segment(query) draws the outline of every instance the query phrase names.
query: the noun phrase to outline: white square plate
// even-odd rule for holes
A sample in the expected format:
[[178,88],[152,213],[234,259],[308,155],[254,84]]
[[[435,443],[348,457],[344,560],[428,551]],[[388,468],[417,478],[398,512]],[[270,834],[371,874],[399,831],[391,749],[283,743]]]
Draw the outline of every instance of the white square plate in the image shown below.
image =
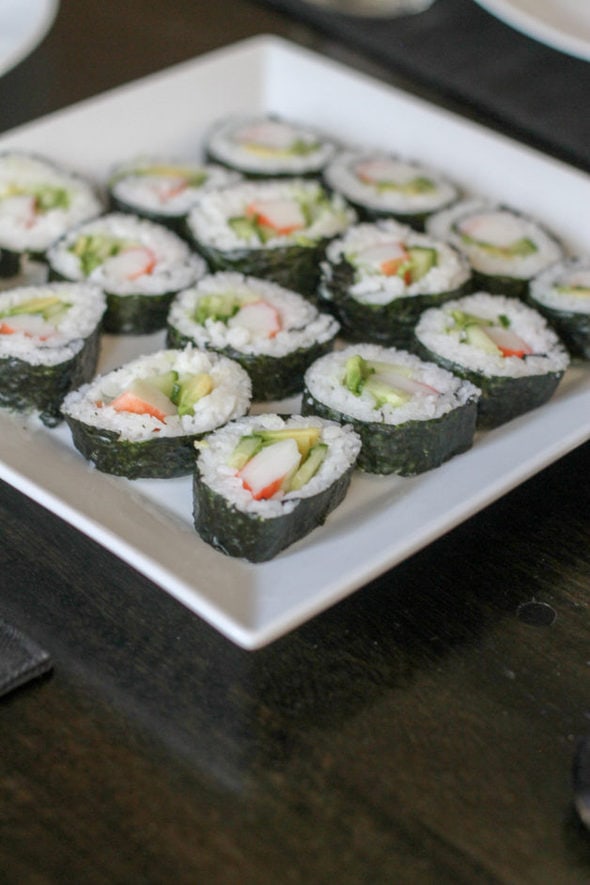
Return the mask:
[[[135,567],[240,646],[258,648],[297,626],[418,550],[590,437],[590,370],[580,365],[570,369],[551,403],[492,432],[479,435],[473,449],[433,471],[411,479],[356,475],[345,502],[314,532],[270,562],[256,565],[221,555],[201,541],[192,527],[191,479],[130,481],[104,475],[89,467],[72,447],[66,427],[33,429],[8,414],[0,415],[0,476]],[[111,164],[142,152],[188,155],[199,152],[202,134],[213,120],[240,111],[271,112],[316,125],[346,141],[384,147],[442,168],[470,191],[489,195],[539,217],[575,250],[590,252],[590,179],[586,175],[372,79],[275,38],[258,37],[159,73],[14,130],[0,139],[0,149],[15,147],[43,153],[102,183]],[[138,353],[161,346],[163,334],[142,338],[106,337],[99,370],[105,371]]]

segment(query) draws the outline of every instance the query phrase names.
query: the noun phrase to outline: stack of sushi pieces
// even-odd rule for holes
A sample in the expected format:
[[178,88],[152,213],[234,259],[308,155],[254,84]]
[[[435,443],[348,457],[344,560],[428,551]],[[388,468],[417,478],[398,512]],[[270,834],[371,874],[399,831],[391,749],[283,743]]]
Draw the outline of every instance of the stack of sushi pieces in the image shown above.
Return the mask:
[[543,314],[559,335],[573,357],[590,360],[590,258],[570,258],[550,266],[531,282],[528,299],[531,306]]
[[142,156],[121,162],[112,169],[107,184],[110,208],[113,212],[124,212],[139,216],[168,227],[183,236],[186,217],[204,193],[215,190],[240,180],[241,175],[218,165],[192,161],[181,160],[175,157]]
[[192,472],[194,459],[193,443],[223,424],[248,413],[251,397],[251,384],[248,375],[237,363],[224,357],[187,347],[183,350],[164,350],[138,358],[72,391],[64,400],[62,410],[77,449],[101,471],[129,478],[168,478]]
[[472,381],[481,391],[478,412],[478,427],[494,428],[546,403],[554,393],[570,362],[570,357],[557,335],[541,315],[518,299],[480,292],[429,310],[422,315],[415,329],[418,350],[421,355],[436,362],[457,376]]
[[362,220],[377,220],[381,218],[393,218],[418,230],[422,230],[429,217],[455,203],[459,197],[459,190],[456,184],[436,170],[381,151],[363,150],[340,150],[324,169],[323,180],[329,190],[341,194],[354,208]]
[[0,153],[0,276],[6,278],[16,276],[20,271],[23,258],[28,256],[43,259],[48,248],[64,233],[73,226],[97,215],[103,210],[101,201],[90,183],[44,158],[19,151]]
[[102,291],[92,284],[56,284],[16,287],[0,293],[0,405],[16,411],[36,411],[43,423],[51,427],[59,423],[61,402],[67,393],[93,377],[98,364],[100,327],[106,308],[106,300]]
[[350,425],[358,432],[363,443],[357,465],[366,472],[384,474],[414,475],[431,469],[472,446],[476,425],[477,404],[481,392],[474,385],[433,364],[405,351],[372,344],[357,344],[326,355],[311,366],[306,373],[302,410],[305,415],[316,415]]
[[563,257],[563,248],[556,238],[534,219],[507,206],[499,205],[477,198],[459,201],[447,209],[432,215],[427,222],[426,229],[432,235],[446,240],[466,255],[472,268],[474,290],[525,298],[530,281],[545,269]]
[[220,164],[249,178],[257,178],[317,177],[333,158],[337,149],[335,141],[312,127],[274,116],[243,115],[224,118],[213,125],[205,138],[206,157],[213,163]]
[[414,327],[421,313],[429,307],[437,306],[466,292],[471,282],[471,273],[467,258],[445,242],[418,232],[393,220],[384,220],[371,223],[366,222],[349,227],[343,235],[334,239],[327,247],[325,258],[321,265],[321,277],[318,292],[320,305],[332,310],[342,326],[343,334],[349,339],[406,347],[411,346]]
[[[65,417],[75,446],[99,470],[130,478],[179,476],[194,471],[194,523],[203,540],[226,553],[259,562],[270,558],[321,523],[344,496],[355,467],[370,473],[409,476],[430,470],[473,446],[477,429],[497,427],[548,401],[571,360],[590,358],[590,259],[568,258],[558,240],[537,221],[509,207],[468,195],[438,170],[384,150],[346,145],[309,126],[272,116],[246,115],[217,121],[204,138],[202,159],[151,155],[119,160],[104,182],[104,205],[92,185],[49,161],[14,151],[0,156],[0,271],[8,288],[0,297],[0,407],[37,414],[50,427]],[[96,375],[100,332],[136,337],[165,330],[166,340],[110,373]],[[44,262],[50,282],[34,290],[18,282],[24,256]],[[264,412],[265,404],[300,394],[302,407],[285,406],[286,415]]]
[[210,435],[199,449],[194,480],[194,525],[203,539],[224,553],[257,562],[268,560],[324,522],[328,514],[344,499],[361,446],[360,439],[352,428],[314,416],[306,417],[269,414],[249,417],[232,423]]
[[74,228],[58,240],[48,251],[49,278],[77,281],[90,280],[100,286],[107,295],[107,309],[103,325],[106,332],[118,334],[147,334],[163,329],[171,302],[178,292],[191,285],[206,272],[206,265],[178,235],[159,224],[126,213],[108,213]]
[[313,361],[333,348],[340,325],[331,315],[321,313],[305,298],[270,281],[229,272],[204,276],[195,286],[185,290],[175,299],[168,316],[168,346],[183,347],[189,344],[223,354],[239,363],[250,374],[254,401],[282,400],[302,390],[304,372]]
[[319,279],[319,267],[327,245],[333,237],[343,232],[356,218],[355,213],[339,195],[330,196],[318,181],[290,178],[286,179],[268,179],[235,184],[204,195],[188,215],[187,228],[190,241],[213,270],[233,270],[268,279],[314,299]]

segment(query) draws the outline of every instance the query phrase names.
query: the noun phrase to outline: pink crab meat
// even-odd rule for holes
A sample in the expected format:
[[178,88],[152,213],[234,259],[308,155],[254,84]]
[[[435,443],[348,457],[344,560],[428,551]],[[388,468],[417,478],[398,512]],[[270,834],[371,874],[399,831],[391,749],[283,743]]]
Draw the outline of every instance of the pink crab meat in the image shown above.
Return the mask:
[[154,251],[148,247],[142,246],[133,246],[106,260],[103,266],[105,271],[110,275],[116,278],[130,280],[134,280],[152,273],[156,265],[157,261]]
[[396,241],[390,241],[363,249],[357,256],[362,262],[370,265],[382,273],[387,276],[395,275],[398,271],[401,265],[408,260],[409,256],[403,243]]
[[485,328],[485,333],[501,351],[504,356],[513,356],[522,357],[533,352],[531,347],[518,335],[509,329],[494,326]]
[[254,336],[264,338],[273,338],[282,328],[280,314],[274,306],[263,300],[259,300],[243,305],[235,315],[228,321],[228,326],[247,329]]
[[267,499],[272,497],[282,490],[301,462],[301,456],[296,441],[292,438],[287,438],[261,449],[238,473],[243,485],[252,495],[255,500]]
[[116,397],[110,404],[112,408],[119,412],[125,412],[150,415],[161,422],[165,422],[166,417],[176,414],[177,409],[168,397],[156,387],[143,379],[137,379],[131,386]]
[[412,395],[440,395],[440,391],[433,387],[408,375],[405,372],[397,371],[393,365],[391,369],[383,370],[376,373],[374,377],[378,378],[386,383],[391,387],[396,388]]
[[573,288],[590,289],[590,271],[579,271],[571,275],[564,283],[566,285]]
[[256,201],[250,204],[246,210],[246,215],[256,219],[259,223],[272,229],[278,234],[285,235],[304,228],[306,223],[301,207],[295,201],[284,199],[272,199],[274,200]]
[[10,218],[15,225],[22,228],[29,229],[35,225],[37,221],[36,202],[34,196],[22,195],[14,195],[1,200],[0,203],[0,215]]
[[294,134],[291,127],[277,121],[266,121],[264,122],[247,126],[238,131],[236,135],[236,140],[243,144],[253,144],[277,150],[288,149],[294,140]]
[[152,188],[159,202],[163,204],[167,203],[185,191],[188,185],[187,179],[182,176],[167,176],[153,182]]
[[502,248],[510,246],[524,235],[525,231],[521,220],[505,211],[496,211],[471,216],[463,220],[459,225],[460,232],[477,241]]
[[399,178],[399,166],[394,161],[387,159],[375,159],[365,161],[358,164],[355,168],[356,175],[362,181],[369,183],[393,182]]
[[28,337],[34,337],[42,340],[46,340],[55,334],[56,330],[55,326],[45,321],[40,315],[32,314],[17,314],[6,319],[6,321],[0,321],[0,333],[7,334],[21,333]]

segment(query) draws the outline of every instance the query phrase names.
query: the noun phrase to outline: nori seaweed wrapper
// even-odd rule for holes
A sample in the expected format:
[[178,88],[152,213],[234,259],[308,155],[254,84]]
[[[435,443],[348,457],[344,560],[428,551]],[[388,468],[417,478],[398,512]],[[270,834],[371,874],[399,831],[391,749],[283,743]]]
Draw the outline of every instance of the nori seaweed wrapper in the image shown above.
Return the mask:
[[571,355],[586,360],[590,360],[590,314],[570,311],[558,310],[543,304],[529,297],[529,304],[545,317],[556,332]]
[[343,336],[352,341],[363,341],[403,348],[407,348],[412,344],[414,327],[422,312],[431,307],[439,307],[447,301],[466,294],[470,289],[470,279],[454,290],[438,293],[397,297],[385,304],[363,304],[348,293],[355,280],[355,268],[349,261],[344,260],[331,266],[332,280],[328,283],[322,279],[318,288],[318,302],[320,309],[330,311],[340,322]]
[[20,272],[21,264],[21,253],[16,252],[6,249],[0,249],[0,278],[4,278],[7,279],[15,276]]
[[[178,291],[169,292],[149,295],[145,294],[134,294],[118,295],[113,293],[105,292],[107,308],[102,321],[103,330],[108,333],[115,334],[142,335],[158,331],[165,327],[167,314],[173,299]],[[49,281],[68,281],[68,278],[58,272],[50,266],[48,276]]]
[[339,505],[346,495],[354,468],[354,463],[325,490],[315,496],[300,499],[296,507],[289,513],[271,518],[264,518],[257,514],[244,513],[231,504],[220,494],[212,490],[201,478],[197,458],[193,488],[193,514],[195,527],[202,539],[226,555],[244,558],[252,562],[262,562],[271,559],[280,552],[324,523],[329,513]]
[[274,248],[241,248],[230,250],[222,250],[207,246],[195,239],[189,230],[188,237],[196,251],[200,253],[212,270],[219,271],[237,271],[250,276],[259,277],[275,282],[304,296],[314,302],[320,273],[320,263],[323,258],[329,239],[323,239],[305,247],[297,244]]
[[92,426],[70,416],[66,416],[66,421],[72,434],[72,439],[76,449],[100,471],[130,479],[143,478],[172,478],[192,473],[194,462],[194,441],[201,438],[204,434],[169,437],[157,437],[153,439],[138,441],[131,441],[121,436],[118,432]]
[[472,397],[463,405],[453,409],[440,417],[426,420],[412,420],[397,425],[380,422],[365,422],[345,414],[316,399],[306,388],[302,400],[302,415],[314,415],[351,425],[361,438],[362,445],[357,464],[358,468],[369,473],[413,476],[436,467],[458,454],[471,448],[476,427],[477,405],[477,396]]
[[468,370],[461,364],[444,358],[424,346],[421,342],[417,341],[413,350],[423,359],[434,362],[457,376],[470,381],[480,389],[482,394],[478,404],[477,428],[492,429],[544,404],[551,398],[564,374],[564,370],[520,377],[511,377],[495,375],[486,375],[482,373]]
[[107,309],[103,321],[104,330],[109,333],[138,335],[152,333],[165,327],[167,314],[171,303],[177,291],[173,291],[156,295],[117,295],[106,291]]
[[92,378],[96,369],[98,358],[100,333],[98,328],[86,338],[80,351],[71,358],[56,365],[33,365],[22,359],[12,356],[0,359],[0,405],[21,411],[38,410],[41,421],[49,427],[56,426],[63,419],[59,408],[66,394]]
[[[436,211],[440,211],[440,206],[434,210],[417,213],[405,213],[382,209],[367,205],[351,198],[349,195],[345,197],[350,206],[356,211],[359,221],[373,222],[381,220],[393,219],[412,228],[414,230],[420,232],[424,232],[426,223],[429,217]],[[337,193],[338,191],[331,189],[326,185],[327,189]]]
[[[208,347],[240,364],[249,374],[252,384],[252,398],[256,401],[278,400],[300,392],[303,387],[303,375],[312,362],[332,350],[335,337],[322,343],[315,343],[307,347],[301,347],[281,357],[277,357],[265,354],[248,354],[230,347],[218,348]],[[169,325],[167,332],[167,346],[182,349],[188,344],[194,344],[193,339],[184,335],[177,329]]]
[[472,268],[472,291],[477,291],[482,290],[492,294],[516,298],[525,301],[527,298],[529,290],[529,280],[501,275],[489,275]]
[[111,191],[109,193],[109,211],[122,213],[139,216],[154,223],[160,224],[183,238],[187,240],[186,221],[186,213],[177,215],[152,211],[143,208],[139,209],[136,204],[131,204],[120,198]]
[[[205,162],[209,163],[213,163],[233,172],[240,173],[245,179],[250,180],[286,179],[293,178],[294,173],[290,170],[277,170],[269,171],[265,169],[258,170],[248,169],[238,164],[233,164],[228,160],[219,156],[214,152],[207,149],[205,152]],[[299,171],[296,173],[298,178],[306,180],[321,179],[322,167],[318,166],[317,168],[309,170]]]

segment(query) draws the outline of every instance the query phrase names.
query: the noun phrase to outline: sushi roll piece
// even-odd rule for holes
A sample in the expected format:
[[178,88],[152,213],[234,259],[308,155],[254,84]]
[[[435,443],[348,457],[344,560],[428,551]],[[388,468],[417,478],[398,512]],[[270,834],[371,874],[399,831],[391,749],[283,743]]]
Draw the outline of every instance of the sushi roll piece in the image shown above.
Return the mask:
[[456,377],[433,363],[425,362],[406,351],[360,342],[320,358],[306,372],[302,408],[303,415],[315,414],[352,426],[362,439],[362,446],[357,465],[363,471],[379,474],[415,475],[436,467],[472,446],[475,430],[479,390],[469,382]]
[[325,522],[326,518],[345,497],[361,444],[354,430],[314,416],[307,417],[266,414],[232,422],[196,446],[198,451],[194,479],[194,522],[196,530],[205,541],[223,553],[255,562],[266,561]]
[[450,245],[414,230],[393,220],[385,220],[373,223],[366,222],[353,226],[327,246],[325,259],[321,265],[321,276],[318,291],[318,304],[333,312],[341,324],[344,336],[351,339],[403,347],[409,346],[418,317],[426,308],[440,305],[467,292],[472,278],[468,260]]
[[77,227],[59,240],[48,252],[50,275],[53,279],[94,282],[107,293],[107,311],[104,318],[104,330],[111,333],[146,334],[164,328],[169,307],[175,294],[198,280],[206,271],[206,263],[198,256],[193,254],[186,242],[163,226],[123,213],[110,213]]
[[544,315],[556,331],[572,356],[590,360],[590,258],[573,258],[557,263],[540,274],[531,282],[529,290],[529,304]]
[[99,214],[104,209],[101,202],[90,183],[55,164],[46,158],[18,151],[0,152],[0,277],[11,277],[19,273],[23,255],[43,260],[45,253],[52,243],[72,227]]
[[165,225],[180,235],[184,234],[184,222],[188,213],[203,193],[236,182],[242,176],[217,165],[151,157],[140,157],[133,160],[119,164],[112,171],[108,181],[110,204],[113,211],[128,212]]
[[336,151],[334,143],[317,132],[313,127],[269,116],[253,116],[233,117],[219,121],[208,133],[205,144],[206,155],[211,162],[223,165],[250,177],[298,177],[317,176]]
[[324,170],[322,178],[329,189],[341,194],[357,211],[362,220],[374,220],[385,217],[391,217],[422,231],[426,220],[430,215],[447,207],[459,199],[459,191],[455,184],[439,172],[423,165],[405,160],[383,152],[367,150],[347,150],[337,154]]
[[308,297],[314,297],[319,275],[319,263],[329,240],[340,233],[356,219],[355,214],[338,195],[330,197],[317,182],[298,179],[239,183],[205,195],[189,213],[187,225],[192,242],[213,270],[234,270],[249,275],[269,279]]
[[221,353],[235,360],[247,370],[252,382],[253,399],[259,401],[278,400],[302,390],[304,370],[318,357],[331,350],[340,327],[332,316],[318,312],[315,306],[301,296],[269,281],[227,272],[204,277],[197,285],[179,294],[173,302],[168,318],[168,346],[183,347],[188,343]]
[[61,421],[60,405],[67,393],[92,378],[96,370],[99,347],[100,324],[107,305],[104,295],[95,285],[63,283],[18,287],[0,293],[0,406],[17,411],[38,413],[41,421],[51,428]]
[[72,391],[64,400],[62,412],[71,431],[74,446],[101,471],[129,478],[168,478],[192,473],[194,459],[194,442],[224,424],[245,414],[250,405],[251,385],[246,372],[234,362],[216,354],[208,354],[189,347],[184,350],[164,350],[140,357]]
[[526,299],[529,281],[547,267],[563,257],[562,245],[535,220],[508,207],[476,199],[458,202],[448,209],[434,215],[427,221],[426,230],[433,236],[447,240],[466,255],[473,269],[474,289]]
[[424,312],[415,329],[418,352],[454,373],[473,382],[482,392],[478,408],[478,427],[494,428],[547,402],[553,394],[569,364],[569,355],[556,334],[538,312],[517,299],[480,292]]

